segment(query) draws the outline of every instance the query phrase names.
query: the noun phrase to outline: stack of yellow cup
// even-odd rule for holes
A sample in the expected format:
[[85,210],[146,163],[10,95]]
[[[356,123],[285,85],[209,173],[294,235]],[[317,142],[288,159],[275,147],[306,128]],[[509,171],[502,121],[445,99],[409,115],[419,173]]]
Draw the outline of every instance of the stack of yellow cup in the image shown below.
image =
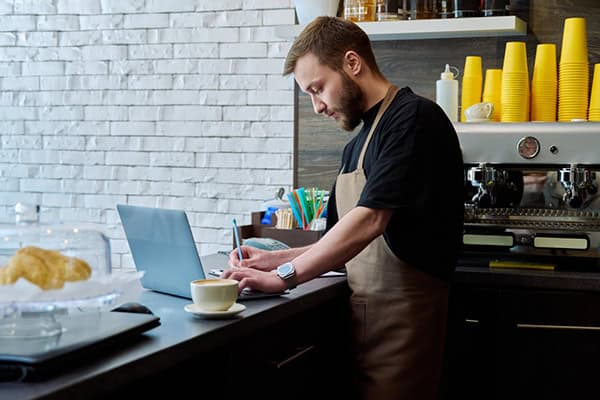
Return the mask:
[[491,120],[496,121],[501,121],[501,93],[502,71],[501,69],[487,69],[486,71],[482,98],[483,102],[488,102],[493,104],[494,108],[491,118]]
[[553,44],[539,44],[536,49],[536,53],[533,72],[533,78],[531,84],[531,121],[537,121],[552,122],[556,121],[557,93],[557,73],[556,46]]
[[461,122],[466,122],[464,111],[469,107],[474,104],[481,102],[482,86],[483,79],[482,72],[482,60],[480,56],[466,56],[462,81],[461,104]]
[[588,105],[589,73],[586,27],[586,22],[585,18],[579,17],[565,19],[562,42],[559,70],[559,93],[558,120],[562,122],[568,122],[574,119],[581,120],[587,118]]
[[529,120],[529,79],[527,59],[525,42],[507,42],[505,52],[502,71],[501,94],[501,122],[525,122]]
[[590,98],[589,113],[588,119],[591,121],[600,122],[600,64],[595,64],[593,77],[591,94]]

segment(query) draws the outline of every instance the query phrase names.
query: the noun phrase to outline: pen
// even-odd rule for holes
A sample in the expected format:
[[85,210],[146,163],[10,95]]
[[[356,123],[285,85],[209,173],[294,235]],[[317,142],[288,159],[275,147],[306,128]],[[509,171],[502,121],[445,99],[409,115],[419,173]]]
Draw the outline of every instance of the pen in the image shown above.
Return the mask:
[[235,217],[232,221],[233,225],[234,235],[235,241],[237,248],[239,258],[240,262],[243,258],[240,244],[240,240],[238,234],[238,229],[236,220]]

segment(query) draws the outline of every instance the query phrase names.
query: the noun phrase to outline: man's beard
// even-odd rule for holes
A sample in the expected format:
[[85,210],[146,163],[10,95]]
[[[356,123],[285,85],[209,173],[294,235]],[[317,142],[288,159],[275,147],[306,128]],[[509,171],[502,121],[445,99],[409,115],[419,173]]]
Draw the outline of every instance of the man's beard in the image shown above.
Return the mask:
[[342,70],[342,94],[340,98],[339,107],[335,112],[338,112],[341,116],[337,124],[343,129],[347,131],[353,131],[360,123],[362,118],[363,110],[364,96],[362,91],[358,85]]

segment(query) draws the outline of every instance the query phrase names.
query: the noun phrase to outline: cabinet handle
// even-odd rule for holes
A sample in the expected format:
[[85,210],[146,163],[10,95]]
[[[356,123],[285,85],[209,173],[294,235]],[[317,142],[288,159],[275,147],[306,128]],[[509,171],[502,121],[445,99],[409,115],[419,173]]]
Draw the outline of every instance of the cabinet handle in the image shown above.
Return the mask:
[[301,350],[289,357],[281,361],[275,363],[277,369],[283,368],[286,365],[290,363],[309,352],[314,350],[315,349],[315,345],[311,345]]
[[566,330],[589,331],[600,331],[600,326],[588,326],[566,325],[559,325],[537,324],[522,324],[518,323],[516,328],[523,329],[537,329],[560,330]]
[[477,319],[471,319],[467,318],[466,317],[465,322],[470,323],[479,323],[479,320]]

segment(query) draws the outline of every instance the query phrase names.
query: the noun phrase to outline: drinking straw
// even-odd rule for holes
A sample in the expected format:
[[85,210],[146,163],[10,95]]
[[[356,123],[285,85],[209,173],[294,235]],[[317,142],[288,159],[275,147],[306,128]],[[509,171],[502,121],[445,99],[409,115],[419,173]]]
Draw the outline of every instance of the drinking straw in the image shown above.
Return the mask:
[[311,220],[309,216],[309,209],[306,200],[306,195],[304,187],[302,187],[298,189],[297,188],[296,192],[298,196],[304,215],[306,219],[306,225],[307,227]]
[[[317,214],[316,218],[320,218],[325,210],[327,206],[328,200],[329,199],[325,200],[321,203],[319,208]],[[323,199],[322,197],[321,199]]]
[[293,191],[292,193],[294,197],[298,212],[301,219],[301,228],[306,228],[306,221],[303,208],[297,191]]
[[318,207],[317,208],[318,196],[318,192],[316,188],[312,188],[311,191],[311,200],[313,217],[315,217],[317,215],[317,211]]
[[322,195],[318,190],[317,194],[318,204],[316,204],[315,218],[319,218],[321,212],[321,208],[323,201],[323,197]]
[[298,205],[293,194],[293,192],[291,192],[287,194],[288,201],[289,203],[295,218],[297,221],[300,228],[303,228],[303,224]]

